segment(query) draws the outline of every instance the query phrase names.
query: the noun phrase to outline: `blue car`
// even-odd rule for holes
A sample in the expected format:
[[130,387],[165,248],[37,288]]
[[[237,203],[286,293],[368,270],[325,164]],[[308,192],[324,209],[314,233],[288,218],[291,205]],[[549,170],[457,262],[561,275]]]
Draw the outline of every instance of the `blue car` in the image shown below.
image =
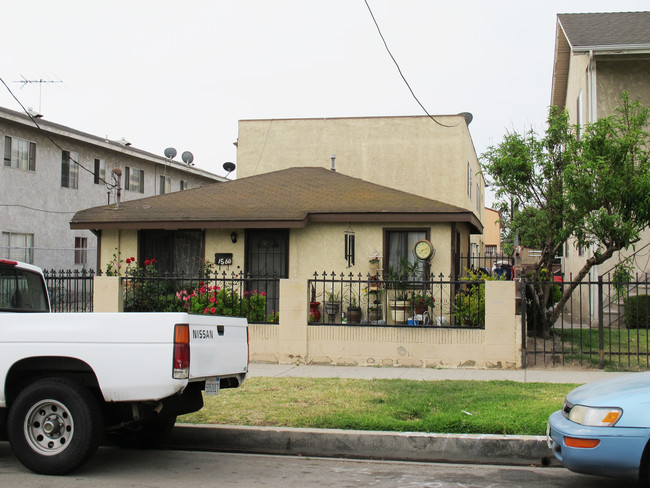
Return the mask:
[[591,383],[578,387],[566,396],[562,410],[555,412],[550,416],[547,429],[547,441],[555,456],[569,470],[581,473],[649,481],[648,466],[650,462],[650,371],[625,375]]

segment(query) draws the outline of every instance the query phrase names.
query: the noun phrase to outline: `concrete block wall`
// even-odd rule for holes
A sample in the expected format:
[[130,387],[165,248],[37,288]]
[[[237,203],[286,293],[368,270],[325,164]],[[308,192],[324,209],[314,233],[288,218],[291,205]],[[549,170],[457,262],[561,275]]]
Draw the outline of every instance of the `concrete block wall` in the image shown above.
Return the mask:
[[[522,336],[521,317],[516,315],[516,282],[485,282],[486,312],[486,324],[484,329],[475,329],[446,327],[438,328],[355,325],[308,325],[308,296],[307,282],[302,280],[280,280],[279,324],[250,324],[250,361],[284,364],[302,364],[450,368],[513,369],[522,367]],[[122,311],[123,297],[118,277],[95,276],[95,310],[99,312]]]

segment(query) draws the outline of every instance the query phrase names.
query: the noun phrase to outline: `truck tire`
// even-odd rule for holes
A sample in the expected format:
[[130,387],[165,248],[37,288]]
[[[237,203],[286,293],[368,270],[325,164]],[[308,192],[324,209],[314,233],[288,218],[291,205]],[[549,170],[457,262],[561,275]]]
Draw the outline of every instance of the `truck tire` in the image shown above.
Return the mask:
[[88,389],[73,381],[65,378],[43,378],[32,383],[20,392],[10,407],[8,418],[8,436],[11,448],[19,461],[37,474],[60,475],[68,473],[86,463],[97,450],[101,434],[102,420],[101,412],[95,399]]
[[113,431],[107,431],[105,434],[107,439],[120,447],[131,448],[144,449],[157,447],[169,434],[172,430],[176,421],[176,416],[171,417],[165,417],[151,421],[144,422],[133,426],[123,427]]

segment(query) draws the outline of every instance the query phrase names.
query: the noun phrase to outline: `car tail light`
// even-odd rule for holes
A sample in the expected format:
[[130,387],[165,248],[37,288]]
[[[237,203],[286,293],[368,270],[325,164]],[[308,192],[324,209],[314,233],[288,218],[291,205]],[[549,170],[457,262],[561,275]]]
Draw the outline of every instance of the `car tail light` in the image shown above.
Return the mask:
[[564,441],[565,445],[569,447],[580,448],[595,448],[600,444],[600,440],[596,439],[591,439],[577,438],[565,436]]
[[13,260],[4,259],[0,259],[0,263],[12,266],[17,266],[18,262]]
[[173,379],[189,379],[190,357],[189,326],[190,324],[176,324],[174,334],[173,372]]

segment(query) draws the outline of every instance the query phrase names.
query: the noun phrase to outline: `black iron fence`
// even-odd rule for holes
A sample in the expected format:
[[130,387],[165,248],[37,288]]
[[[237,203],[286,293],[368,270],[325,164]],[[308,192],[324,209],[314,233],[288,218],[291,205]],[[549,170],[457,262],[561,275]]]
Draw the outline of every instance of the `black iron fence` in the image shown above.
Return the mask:
[[265,277],[223,272],[225,273],[208,277],[159,276],[145,273],[131,274],[121,279],[124,286],[124,310],[128,312],[171,312],[180,311],[198,314],[247,317],[248,321],[254,323],[273,323],[278,321],[279,279],[275,277]]
[[[569,365],[574,364],[619,370],[637,370],[650,368],[650,338],[648,332],[650,324],[650,290],[647,275],[630,277],[623,281],[608,274],[595,281],[585,281],[575,284],[575,289],[555,320],[550,314],[565,289],[571,286],[573,282],[521,282],[520,292],[522,299],[520,308],[524,311],[524,345],[526,353],[525,362],[527,366]],[[533,289],[550,286],[549,300],[545,306],[533,298]]]
[[479,280],[452,280],[441,275],[436,279],[425,280],[417,276],[406,276],[398,280],[378,279],[376,275],[337,274],[333,272],[320,274],[314,272],[314,278],[308,281],[310,293],[310,308],[309,321],[311,325],[330,325],[355,324],[373,326],[467,327],[472,328],[483,328],[485,324],[485,300],[484,283]]
[[93,279],[95,274],[93,270],[81,269],[83,270],[43,270],[50,300],[52,311],[60,313],[65,312],[93,312]]

